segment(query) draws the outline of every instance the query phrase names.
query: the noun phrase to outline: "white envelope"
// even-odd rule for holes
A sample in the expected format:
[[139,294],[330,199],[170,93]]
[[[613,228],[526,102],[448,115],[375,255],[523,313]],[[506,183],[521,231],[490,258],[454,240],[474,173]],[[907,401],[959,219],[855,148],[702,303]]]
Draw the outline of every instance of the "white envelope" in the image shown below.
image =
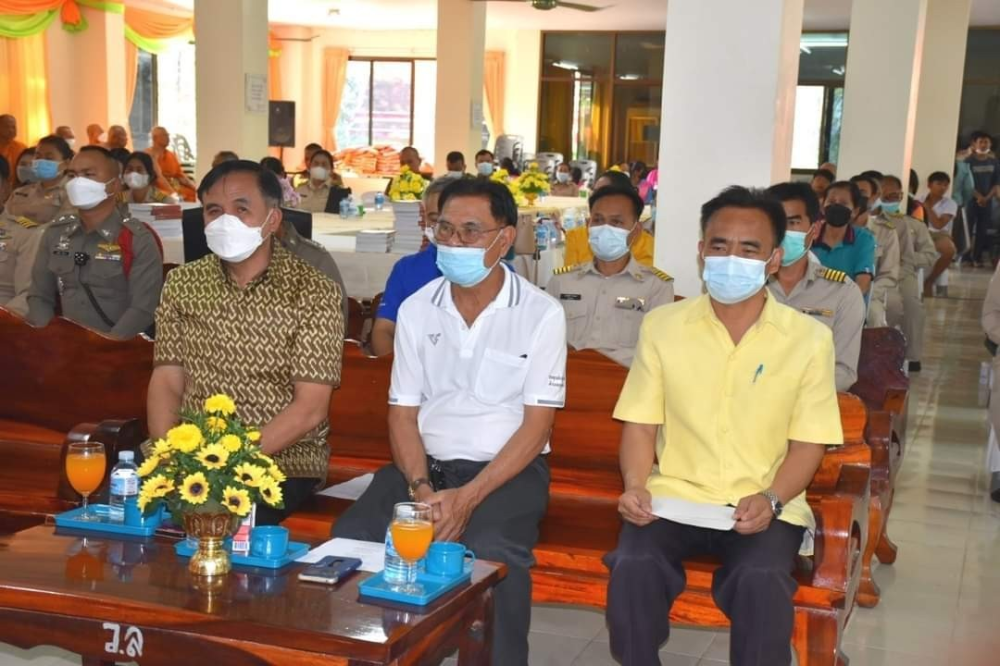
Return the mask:
[[676,498],[660,497],[652,497],[652,513],[658,516],[678,523],[724,531],[731,530],[735,524],[734,514],[735,508],[730,506],[699,503]]

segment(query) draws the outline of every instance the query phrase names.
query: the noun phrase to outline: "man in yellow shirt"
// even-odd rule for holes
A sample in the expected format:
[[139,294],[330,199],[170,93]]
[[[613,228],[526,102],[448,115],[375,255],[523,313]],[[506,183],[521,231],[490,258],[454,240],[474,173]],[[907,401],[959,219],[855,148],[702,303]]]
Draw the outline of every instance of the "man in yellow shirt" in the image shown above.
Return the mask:
[[[732,623],[730,664],[789,665],[796,585],[792,572],[797,552],[810,547],[815,523],[804,492],[823,458],[825,446],[843,443],[834,376],[834,347],[830,329],[769,297],[764,281],[780,267],[786,220],[782,205],[761,191],[732,186],[702,207],[700,248],[708,294],[659,308],[644,317],[634,361],[613,416],[625,422],[620,453],[625,490],[618,504],[624,523],[617,548],[605,559],[611,571],[607,612],[612,651],[626,666],[658,663],[657,651],[669,634],[668,612],[685,585],[683,559],[710,554],[722,560],[713,580],[713,598]],[[719,507],[732,506],[732,529],[714,529],[686,524],[683,515],[662,510],[664,497]],[[672,519],[654,516],[654,505]]]
[[[565,232],[565,252],[563,266],[573,266],[579,264],[591,264],[595,259],[589,243],[588,226],[580,226]],[[639,264],[649,267],[653,267],[654,237],[643,228],[636,239],[631,244],[631,254]],[[596,180],[593,190],[594,193],[605,187],[612,186],[635,189],[627,175],[619,171],[607,171]]]

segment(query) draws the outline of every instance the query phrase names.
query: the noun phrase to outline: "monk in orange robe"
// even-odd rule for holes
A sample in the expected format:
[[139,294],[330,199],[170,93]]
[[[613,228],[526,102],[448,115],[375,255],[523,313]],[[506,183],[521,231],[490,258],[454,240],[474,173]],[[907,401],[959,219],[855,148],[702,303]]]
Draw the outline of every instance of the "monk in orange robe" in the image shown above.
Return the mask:
[[167,194],[177,194],[185,201],[192,202],[196,201],[196,185],[184,173],[176,154],[167,148],[170,141],[170,135],[164,127],[156,127],[151,131],[153,146],[146,150],[154,159],[157,173],[156,188]]

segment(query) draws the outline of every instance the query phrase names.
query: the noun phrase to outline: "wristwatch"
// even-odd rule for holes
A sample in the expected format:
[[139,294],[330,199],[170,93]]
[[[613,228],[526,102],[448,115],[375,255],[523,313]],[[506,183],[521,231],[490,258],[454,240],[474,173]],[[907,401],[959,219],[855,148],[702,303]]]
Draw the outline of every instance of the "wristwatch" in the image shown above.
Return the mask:
[[430,482],[426,477],[421,477],[411,482],[408,487],[408,493],[411,500],[414,500],[417,491],[421,486],[426,485],[434,490]]
[[780,517],[784,507],[783,504],[775,493],[772,490],[768,489],[762,491],[759,493],[769,500],[775,518]]

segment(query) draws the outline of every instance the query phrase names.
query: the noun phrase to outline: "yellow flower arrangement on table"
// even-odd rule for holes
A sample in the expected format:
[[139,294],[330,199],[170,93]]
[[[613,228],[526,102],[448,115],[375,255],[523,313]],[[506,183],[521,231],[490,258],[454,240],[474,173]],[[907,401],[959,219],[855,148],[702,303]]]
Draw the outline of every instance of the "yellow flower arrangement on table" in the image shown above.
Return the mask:
[[510,178],[509,172],[505,169],[500,169],[492,173],[489,180],[506,186],[514,198],[517,206],[524,206],[527,202],[517,185],[517,181]]
[[549,193],[551,188],[548,175],[540,170],[537,163],[533,162],[528,167],[515,182],[517,187],[527,200],[529,205],[533,205],[538,196]]
[[284,508],[280,483],[286,479],[273,460],[262,452],[259,445],[260,431],[244,426],[236,417],[236,404],[230,397],[220,394],[206,399],[202,412],[182,413],[183,423],[170,430],[165,438],[154,442],[149,455],[137,471],[143,480],[138,499],[138,507],[147,515],[166,503],[172,514],[228,512],[240,518],[247,516],[253,504],[261,502],[278,509]]
[[392,180],[389,192],[389,196],[392,201],[411,201],[420,200],[424,191],[426,184],[422,176],[418,173],[412,171],[409,167],[404,165],[401,169],[399,175]]

